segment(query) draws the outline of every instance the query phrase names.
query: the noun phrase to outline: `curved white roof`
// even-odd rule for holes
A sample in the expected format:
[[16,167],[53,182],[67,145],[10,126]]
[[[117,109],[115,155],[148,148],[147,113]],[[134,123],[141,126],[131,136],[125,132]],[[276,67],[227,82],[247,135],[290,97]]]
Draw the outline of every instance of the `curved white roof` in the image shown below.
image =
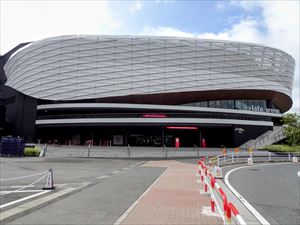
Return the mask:
[[64,36],[45,39],[34,42],[13,54],[7,62],[4,68],[8,79],[6,85],[11,87],[25,94],[39,99],[60,100],[75,100],[121,96],[181,92],[221,90],[245,90],[249,89],[277,91],[291,97],[292,86],[294,74],[294,59],[286,53],[277,49],[254,44],[193,38],[182,38],[135,36],[100,36]]

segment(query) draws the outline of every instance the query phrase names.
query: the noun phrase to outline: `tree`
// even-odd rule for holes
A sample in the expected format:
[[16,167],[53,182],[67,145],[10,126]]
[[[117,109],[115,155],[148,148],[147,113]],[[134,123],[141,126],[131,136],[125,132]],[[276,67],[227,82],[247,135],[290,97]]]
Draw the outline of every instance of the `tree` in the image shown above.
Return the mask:
[[289,114],[285,114],[282,119],[282,121],[284,124],[284,130],[286,138],[287,143],[292,146],[299,145],[300,145],[300,116],[295,113],[291,113]]

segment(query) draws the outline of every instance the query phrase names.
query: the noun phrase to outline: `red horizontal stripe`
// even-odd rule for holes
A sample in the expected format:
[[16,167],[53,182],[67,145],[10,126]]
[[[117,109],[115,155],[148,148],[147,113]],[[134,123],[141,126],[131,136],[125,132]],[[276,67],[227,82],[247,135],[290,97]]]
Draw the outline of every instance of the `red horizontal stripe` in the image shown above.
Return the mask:
[[143,114],[143,118],[165,118],[168,117],[164,114]]
[[175,129],[190,130],[198,130],[198,127],[188,126],[168,126],[165,128],[170,129]]

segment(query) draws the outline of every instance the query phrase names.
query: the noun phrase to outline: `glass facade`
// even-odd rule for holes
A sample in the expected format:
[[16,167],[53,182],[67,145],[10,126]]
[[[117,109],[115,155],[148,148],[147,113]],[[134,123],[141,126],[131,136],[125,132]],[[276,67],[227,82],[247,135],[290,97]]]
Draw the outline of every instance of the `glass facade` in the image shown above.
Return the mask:
[[186,106],[204,107],[215,108],[233,109],[244,110],[254,111],[261,112],[265,112],[280,113],[280,112],[277,107],[274,103],[267,103],[267,100],[262,100],[242,99],[237,99],[235,100],[222,100],[204,101],[191,103],[183,104]]

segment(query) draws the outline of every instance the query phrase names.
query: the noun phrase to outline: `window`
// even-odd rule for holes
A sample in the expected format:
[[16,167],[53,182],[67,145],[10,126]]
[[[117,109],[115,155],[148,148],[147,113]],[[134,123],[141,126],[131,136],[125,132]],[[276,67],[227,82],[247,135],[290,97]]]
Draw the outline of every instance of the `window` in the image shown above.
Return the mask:
[[234,100],[226,100],[224,105],[226,106],[224,108],[230,109],[234,109]]
[[203,107],[208,107],[208,102],[206,101],[202,101],[204,102],[198,102],[201,104],[198,106]]
[[241,110],[242,108],[242,104],[241,100],[235,100],[235,109],[237,109]]
[[242,100],[242,108],[241,106],[242,110],[248,110],[248,101],[246,100]]

